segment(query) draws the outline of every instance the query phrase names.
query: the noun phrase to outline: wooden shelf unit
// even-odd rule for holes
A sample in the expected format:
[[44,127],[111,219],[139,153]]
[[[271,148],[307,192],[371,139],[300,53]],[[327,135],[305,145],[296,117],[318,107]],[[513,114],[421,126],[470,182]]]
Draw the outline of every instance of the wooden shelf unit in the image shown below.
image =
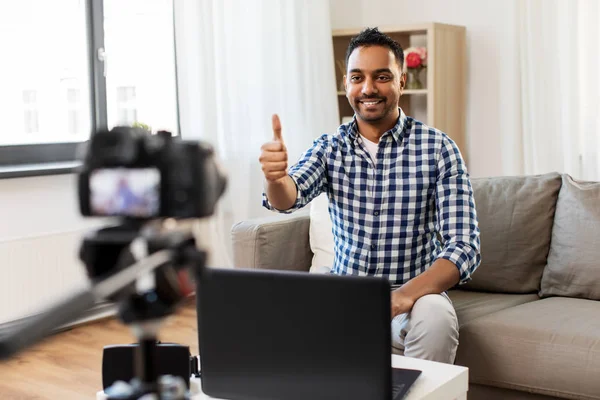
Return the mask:
[[[419,75],[426,88],[419,90],[405,90],[400,99],[400,105],[405,113],[418,119],[430,126],[440,129],[451,137],[457,144],[464,158],[467,159],[465,130],[466,118],[466,27],[432,22],[399,26],[379,27],[379,30],[394,38],[405,49],[412,46],[423,46],[427,48],[428,54],[427,67]],[[345,64],[345,54],[350,39],[359,33],[361,29],[333,30],[332,35],[336,72],[336,83],[338,87],[338,95],[339,121],[344,117],[352,116],[354,112],[340,87],[343,76],[338,67],[338,60]]]

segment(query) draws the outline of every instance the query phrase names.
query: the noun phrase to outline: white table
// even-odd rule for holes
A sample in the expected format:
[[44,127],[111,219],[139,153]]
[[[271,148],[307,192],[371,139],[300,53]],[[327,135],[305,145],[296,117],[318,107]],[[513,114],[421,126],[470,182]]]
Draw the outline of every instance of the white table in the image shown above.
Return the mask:
[[411,388],[405,400],[466,400],[468,388],[468,368],[460,366],[453,365],[405,357],[397,355],[392,355],[392,366],[398,368],[417,369],[423,372]]
[[[398,368],[417,369],[423,372],[411,388],[405,400],[466,400],[468,388],[468,369],[464,367],[410,358],[397,355],[392,355],[392,366]],[[191,382],[192,400],[218,400],[201,393],[201,387],[200,380],[196,378],[192,378]],[[105,392],[99,391],[96,397],[97,400],[106,400]]]

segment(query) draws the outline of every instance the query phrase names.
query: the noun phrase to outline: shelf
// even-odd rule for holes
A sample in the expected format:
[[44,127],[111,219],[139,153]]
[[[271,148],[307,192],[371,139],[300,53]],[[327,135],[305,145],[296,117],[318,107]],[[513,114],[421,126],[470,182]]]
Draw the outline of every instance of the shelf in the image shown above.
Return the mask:
[[[465,27],[451,25],[449,24],[433,22],[434,23],[420,23],[396,26],[391,25],[389,26],[379,26],[379,30],[384,33],[391,34],[401,34],[412,35],[427,34],[427,32],[437,29],[439,30],[446,29],[444,30],[463,31]],[[337,29],[332,31],[332,37],[352,37],[358,34],[363,28],[358,29]]]
[[[432,23],[418,23],[416,24],[407,25],[401,26],[380,26],[379,30],[384,33],[392,33],[415,34],[426,34],[428,30],[432,29],[434,24]],[[332,31],[333,37],[352,37],[358,34],[362,29],[337,29]]]
[[[428,92],[427,89],[420,89],[418,90],[405,90],[403,91],[403,95],[427,95]],[[338,96],[345,96],[346,94],[347,93],[343,91],[339,91],[337,92]]]
[[403,91],[403,95],[427,95],[428,91],[427,89],[423,89],[409,90],[408,89]]

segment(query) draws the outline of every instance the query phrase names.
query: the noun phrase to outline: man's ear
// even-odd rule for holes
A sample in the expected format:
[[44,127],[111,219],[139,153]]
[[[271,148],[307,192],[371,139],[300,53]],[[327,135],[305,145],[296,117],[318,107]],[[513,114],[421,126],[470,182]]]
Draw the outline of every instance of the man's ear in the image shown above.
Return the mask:
[[345,74],[343,77],[344,86],[346,93],[347,91],[347,78],[346,80],[347,76]]

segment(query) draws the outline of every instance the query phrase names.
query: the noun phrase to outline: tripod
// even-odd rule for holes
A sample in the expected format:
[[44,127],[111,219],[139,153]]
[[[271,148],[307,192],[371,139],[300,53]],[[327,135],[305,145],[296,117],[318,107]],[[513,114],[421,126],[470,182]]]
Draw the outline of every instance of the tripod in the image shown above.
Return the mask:
[[0,339],[0,359],[7,358],[19,351],[30,346],[48,336],[54,329],[71,321],[93,306],[97,300],[110,300],[118,304],[118,315],[121,321],[130,327],[138,342],[134,362],[135,377],[128,385],[116,384],[105,390],[108,400],[166,399],[171,400],[189,399],[185,382],[169,376],[157,376],[156,347],[159,330],[164,319],[175,312],[180,302],[193,292],[192,276],[204,268],[207,254],[197,248],[195,238],[190,231],[163,230],[163,221],[155,221],[146,227],[136,222],[126,221],[122,224],[93,231],[86,235],[80,248],[79,256],[85,265],[92,284],[91,288],[75,294],[56,304],[18,329],[9,336]]

